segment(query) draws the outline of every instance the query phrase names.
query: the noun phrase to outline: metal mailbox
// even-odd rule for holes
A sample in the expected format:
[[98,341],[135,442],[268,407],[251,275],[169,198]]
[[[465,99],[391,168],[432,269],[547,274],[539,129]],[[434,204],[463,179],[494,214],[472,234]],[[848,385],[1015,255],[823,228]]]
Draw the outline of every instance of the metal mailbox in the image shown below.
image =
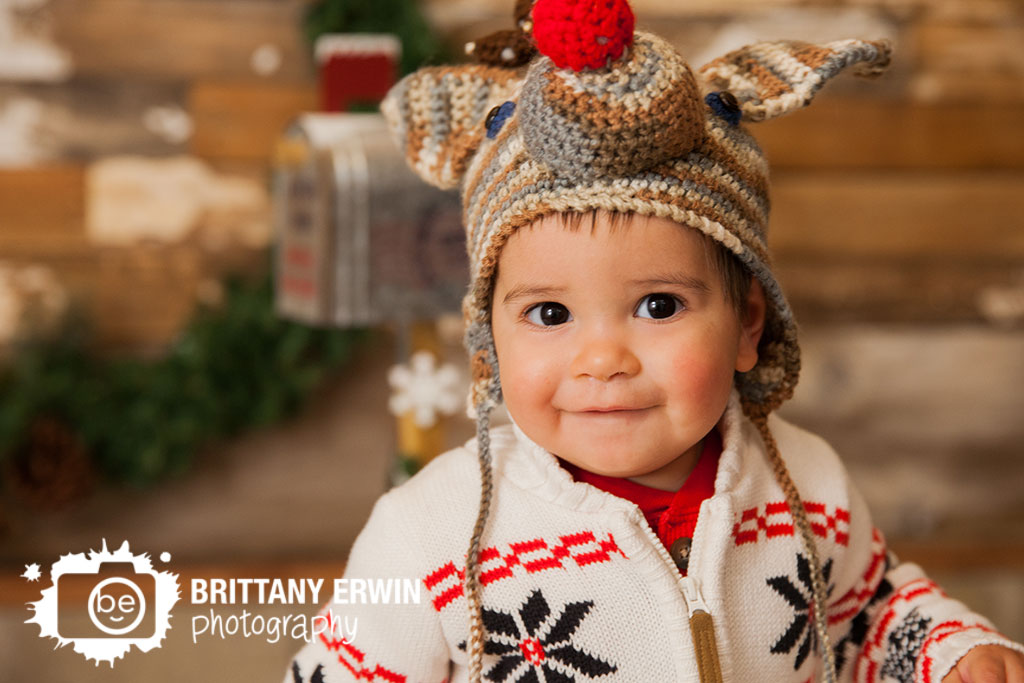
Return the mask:
[[274,217],[277,246],[275,257],[276,308],[282,316],[314,325],[347,327],[434,318],[458,310],[469,279],[458,193],[441,191],[424,183],[410,169],[391,138],[384,117],[378,114],[305,114],[291,125],[278,145],[273,179]]

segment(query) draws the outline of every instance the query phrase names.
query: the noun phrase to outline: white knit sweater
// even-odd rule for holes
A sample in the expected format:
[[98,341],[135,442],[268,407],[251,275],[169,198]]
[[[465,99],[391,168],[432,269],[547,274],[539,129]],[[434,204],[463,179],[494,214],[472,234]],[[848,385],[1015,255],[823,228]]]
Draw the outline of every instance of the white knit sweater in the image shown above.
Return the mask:
[[[806,682],[815,676],[820,664],[809,607],[811,592],[807,561],[782,492],[768,465],[759,435],[740,410],[735,394],[720,424],[724,444],[713,496],[702,504],[685,579],[635,505],[573,479],[554,459],[513,425],[491,430],[496,490],[480,557],[484,620],[489,633],[483,672],[487,680],[515,682],[609,681],[666,682],[699,680],[688,616],[696,608],[711,612],[724,681]],[[338,604],[326,606],[356,630],[350,644],[326,635],[297,654],[285,683],[361,681],[466,681],[467,609],[461,583],[467,544],[476,518],[480,484],[473,440],[439,457],[407,483],[382,496],[352,550],[345,575],[348,579],[413,579],[420,582],[420,604]],[[938,682],[973,645],[997,643],[1024,650],[996,633],[988,622],[948,597],[914,565],[895,563],[834,451],[821,439],[772,416],[770,427],[807,508],[830,596],[829,621],[840,681]]]

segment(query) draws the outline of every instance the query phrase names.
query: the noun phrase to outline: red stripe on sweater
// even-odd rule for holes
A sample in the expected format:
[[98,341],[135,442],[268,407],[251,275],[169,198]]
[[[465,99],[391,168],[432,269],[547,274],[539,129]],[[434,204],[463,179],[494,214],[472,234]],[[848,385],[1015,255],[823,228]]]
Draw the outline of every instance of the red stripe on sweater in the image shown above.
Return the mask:
[[[582,531],[558,536],[556,543],[552,544],[542,538],[537,538],[505,544],[509,551],[503,553],[498,546],[490,546],[480,551],[478,562],[480,569],[480,584],[485,585],[513,577],[518,573],[530,574],[555,569],[565,569],[573,564],[582,568],[609,561],[616,555],[626,558],[626,554],[619,548],[611,533],[600,539],[593,531]],[[455,562],[449,562],[428,573],[423,580],[426,587],[433,595],[432,602],[435,610],[439,611],[463,595],[464,568],[456,568]],[[583,551],[574,553],[574,548]]]

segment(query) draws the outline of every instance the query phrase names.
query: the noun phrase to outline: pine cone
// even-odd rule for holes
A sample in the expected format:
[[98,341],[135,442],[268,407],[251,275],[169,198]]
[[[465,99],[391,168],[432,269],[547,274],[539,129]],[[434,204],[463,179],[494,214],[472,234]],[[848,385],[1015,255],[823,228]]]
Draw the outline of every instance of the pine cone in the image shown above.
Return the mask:
[[94,475],[90,458],[80,439],[64,421],[50,416],[41,416],[34,419],[22,444],[14,450],[8,469],[8,478],[16,495],[28,506],[39,511],[53,511],[65,508],[87,496],[92,490]]

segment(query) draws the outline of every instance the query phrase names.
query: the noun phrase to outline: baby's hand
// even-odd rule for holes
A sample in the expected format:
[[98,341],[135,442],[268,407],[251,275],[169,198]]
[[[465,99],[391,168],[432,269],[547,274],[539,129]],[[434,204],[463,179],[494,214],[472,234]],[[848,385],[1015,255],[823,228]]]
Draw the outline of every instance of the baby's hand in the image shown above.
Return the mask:
[[1005,647],[993,645],[983,645],[970,650],[957,664],[953,670],[943,679],[941,683],[1024,683],[1024,655]]

